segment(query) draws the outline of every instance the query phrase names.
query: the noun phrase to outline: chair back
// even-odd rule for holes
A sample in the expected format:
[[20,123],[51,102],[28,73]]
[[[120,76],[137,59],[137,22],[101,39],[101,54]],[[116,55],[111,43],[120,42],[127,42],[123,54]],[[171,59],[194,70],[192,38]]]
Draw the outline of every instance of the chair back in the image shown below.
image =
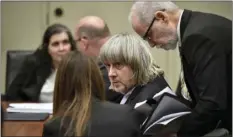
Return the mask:
[[5,88],[7,92],[7,90],[9,87],[9,86],[13,80],[16,76],[20,69],[21,68],[26,56],[28,56],[28,55],[33,53],[35,51],[31,50],[9,50],[11,51],[7,51],[6,70],[6,86],[5,84],[6,88]]

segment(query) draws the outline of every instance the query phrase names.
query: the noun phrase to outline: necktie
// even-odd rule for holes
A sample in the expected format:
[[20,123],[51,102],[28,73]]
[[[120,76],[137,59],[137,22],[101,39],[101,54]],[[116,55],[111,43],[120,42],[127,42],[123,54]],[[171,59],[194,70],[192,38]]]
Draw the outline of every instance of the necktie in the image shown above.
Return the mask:
[[181,47],[179,43],[178,42],[179,52],[180,52],[181,66],[180,78],[181,86],[181,93],[183,97],[187,100],[192,101],[187,88],[184,78],[184,75],[182,62],[182,58],[181,51],[182,53],[181,48]]

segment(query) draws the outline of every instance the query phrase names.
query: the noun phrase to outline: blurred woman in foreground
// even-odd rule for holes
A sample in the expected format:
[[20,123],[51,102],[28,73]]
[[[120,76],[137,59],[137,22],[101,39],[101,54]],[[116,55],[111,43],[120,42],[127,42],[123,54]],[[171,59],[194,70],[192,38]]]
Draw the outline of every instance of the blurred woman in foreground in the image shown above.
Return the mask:
[[53,109],[54,117],[44,125],[44,129],[43,134],[44,137],[59,136],[79,136],[112,137],[136,137],[140,135],[140,124],[138,120],[138,115],[133,109],[128,106],[124,105],[115,104],[105,101],[104,100],[105,96],[103,79],[100,71],[96,63],[93,59],[82,54],[77,51],[68,54],[62,61],[59,66],[57,74],[55,83],[54,98],[54,107]]

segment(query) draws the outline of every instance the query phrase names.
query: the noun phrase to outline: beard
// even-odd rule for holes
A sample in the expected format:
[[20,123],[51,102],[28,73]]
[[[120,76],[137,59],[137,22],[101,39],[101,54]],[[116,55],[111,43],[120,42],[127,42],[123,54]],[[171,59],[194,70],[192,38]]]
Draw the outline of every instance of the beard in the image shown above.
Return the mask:
[[167,41],[167,42],[160,45],[159,48],[161,48],[165,50],[174,50],[177,46],[178,41],[178,37],[177,30],[170,27],[165,27],[161,26],[157,28],[160,28],[156,31],[161,33],[157,34],[162,37],[164,40],[162,41]]
[[174,40],[169,40],[167,44],[162,47],[163,49],[168,50],[173,50],[177,47],[178,39],[172,39]]
[[170,31],[170,33],[171,34],[167,35],[168,41],[167,43],[160,47],[163,48],[165,50],[173,50],[177,47],[178,39],[178,33],[177,35],[176,31]]

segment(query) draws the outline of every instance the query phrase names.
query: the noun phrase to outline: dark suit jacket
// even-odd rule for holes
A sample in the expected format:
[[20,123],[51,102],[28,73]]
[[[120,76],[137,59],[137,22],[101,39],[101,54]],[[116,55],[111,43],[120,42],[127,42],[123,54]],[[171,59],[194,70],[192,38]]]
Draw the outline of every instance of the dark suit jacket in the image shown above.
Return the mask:
[[108,75],[108,72],[105,66],[102,62],[99,62],[98,64],[103,76],[104,84],[105,82],[105,87],[106,99],[109,101],[117,103],[120,97],[124,96],[123,95],[117,92],[115,92],[111,90],[109,90],[110,82]]
[[[144,101],[148,99],[150,99],[157,93],[163,90],[164,88],[169,87],[170,87],[166,81],[163,76],[157,76],[154,80],[150,82],[145,85],[141,86],[136,86],[134,90],[133,90],[131,94],[128,98],[125,104],[129,105],[134,108],[134,107],[136,104],[137,103]],[[139,112],[140,116],[140,122],[143,122],[148,115],[148,113],[146,112]],[[118,102],[119,103],[120,103],[123,97],[119,97]]]
[[[141,86],[141,85],[135,87],[131,94],[128,98],[125,104],[127,104],[134,107],[136,103],[141,102],[145,100],[153,97],[154,95],[162,90],[167,87],[170,87],[166,81],[163,76],[157,76],[154,80],[150,82],[145,85]],[[120,103],[123,97],[122,95],[121,98],[120,96],[116,102],[119,103]]]
[[232,22],[225,18],[216,15],[198,12],[193,12],[185,9],[181,19],[180,31],[181,33],[181,42],[182,42],[180,51],[181,55],[184,72],[184,76],[187,87],[192,99],[193,111],[191,115],[185,120],[182,126],[178,135],[184,135],[188,136],[193,135],[203,135],[208,132],[212,130],[216,127],[219,120],[222,120],[222,126],[230,130],[231,130],[232,126],[231,122],[232,120]]
[[[130,107],[126,105],[121,105],[108,102],[105,102],[93,101],[92,106],[93,104],[91,118],[89,121],[87,129],[86,134],[85,136],[98,137],[139,137],[141,133],[140,132],[140,124],[138,120],[138,115],[136,111],[135,111]],[[63,137],[67,127],[62,127],[60,130],[61,122],[61,118],[56,118],[53,120],[51,120],[45,123],[43,133],[43,137]]]
[[35,54],[29,55],[27,56],[19,72],[16,76],[7,90],[4,99],[10,101],[22,101],[37,102],[39,101],[40,91],[44,83],[51,73],[51,68],[46,61],[47,60],[42,60],[41,57],[38,56],[37,53],[33,53]]
[[163,76],[157,76],[154,80],[146,84],[147,85],[139,86],[135,87],[135,88],[129,97],[126,102],[126,104],[128,104],[132,106],[135,106],[136,103],[141,102],[145,100],[153,97],[154,95],[162,90],[167,87],[170,87],[166,81]]

